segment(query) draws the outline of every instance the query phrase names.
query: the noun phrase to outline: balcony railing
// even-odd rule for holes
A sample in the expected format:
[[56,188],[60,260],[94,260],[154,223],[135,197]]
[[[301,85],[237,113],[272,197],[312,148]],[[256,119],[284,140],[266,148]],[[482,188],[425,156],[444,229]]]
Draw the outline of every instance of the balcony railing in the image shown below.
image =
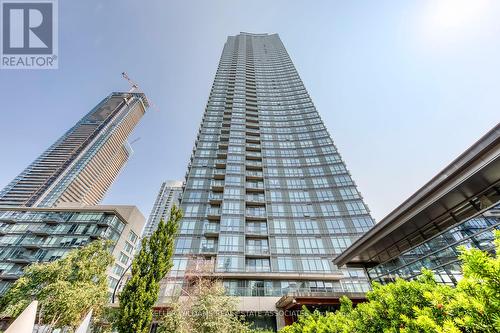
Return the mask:
[[224,179],[225,177],[225,170],[223,169],[215,169],[213,173],[215,179]]
[[212,180],[211,185],[212,189],[223,189],[224,185],[224,181],[216,180]]
[[247,182],[246,184],[246,188],[251,189],[264,189],[264,184],[262,183],[251,182]]
[[257,246],[247,245],[246,248],[246,253],[249,255],[268,255],[269,253],[269,247],[261,246]]
[[262,159],[262,154],[259,152],[250,152],[252,151],[248,152],[248,150],[246,153],[246,157],[247,159],[258,160]]
[[255,171],[247,170],[246,172],[246,176],[250,178],[262,178],[263,176],[263,172],[261,171]]
[[262,168],[262,162],[258,161],[254,161],[246,160],[246,167],[249,168],[257,169],[261,170]]
[[247,150],[251,150],[260,151],[261,149],[261,145],[259,144],[251,143],[247,143],[246,146]]
[[226,160],[224,159],[216,159],[215,162],[215,166],[218,168],[225,168],[226,162]]
[[207,217],[212,220],[216,219],[220,219],[221,212],[220,208],[209,208],[207,211]]
[[219,193],[210,193],[209,198],[210,201],[213,202],[218,202],[222,201],[223,197],[223,194]]
[[260,218],[265,218],[266,216],[266,212],[265,210],[247,209],[246,210],[246,216]]
[[262,235],[267,235],[268,233],[268,231],[266,227],[253,227],[247,226],[246,228],[246,232],[247,234]]
[[217,251],[217,247],[216,245],[212,246],[206,245],[202,245],[200,249],[200,252],[203,253],[216,253]]

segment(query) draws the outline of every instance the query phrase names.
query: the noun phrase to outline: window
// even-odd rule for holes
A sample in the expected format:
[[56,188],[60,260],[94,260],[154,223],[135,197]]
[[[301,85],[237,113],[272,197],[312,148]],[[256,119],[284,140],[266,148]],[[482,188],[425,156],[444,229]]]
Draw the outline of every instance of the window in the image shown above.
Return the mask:
[[199,208],[201,206],[197,205],[185,205],[184,208],[184,216],[187,217],[193,217],[198,216]]
[[288,233],[288,226],[287,221],[283,220],[275,220],[273,221],[274,233],[279,234],[284,234]]
[[191,246],[192,238],[184,237],[177,237],[176,242],[175,249],[175,253],[178,254],[189,253],[191,248]]
[[236,232],[243,232],[244,228],[244,222],[242,218],[236,217],[229,217],[225,216],[222,218],[221,225],[221,231]]
[[343,188],[340,188],[339,191],[343,199],[355,199],[359,198],[359,195],[355,187],[347,187]]
[[138,236],[132,231],[130,231],[128,238],[129,241],[133,244],[135,244],[138,239]]
[[322,272],[326,272],[330,271],[330,264],[328,260],[329,259],[311,258],[302,258],[301,261],[303,269],[306,272],[315,272],[317,271]]
[[231,235],[221,235],[220,240],[219,247],[219,251],[233,252],[242,251],[243,251],[243,236]]
[[131,243],[126,242],[124,248],[125,252],[128,252],[129,254],[133,254],[134,247],[130,244]]
[[239,271],[243,270],[242,263],[243,265],[243,258],[236,256],[223,256],[219,255],[217,259],[217,269],[218,271],[227,272]]
[[182,220],[182,222],[180,224],[180,233],[191,233],[193,232],[195,228],[196,222],[192,220]]
[[313,220],[297,220],[299,221],[294,221],[294,223],[295,229],[297,234],[314,234],[319,232],[318,225],[317,221]]
[[284,205],[276,204],[272,204],[271,207],[271,212],[270,212],[272,216],[285,216],[285,210]]
[[187,263],[187,259],[178,258],[174,258],[173,261],[173,265],[172,270],[175,271],[182,271],[186,269]]
[[237,186],[241,185],[242,181],[241,182],[241,177],[237,176],[226,176],[225,184],[228,185],[232,185]]
[[371,218],[367,217],[354,217],[353,216],[352,221],[356,230],[357,231],[364,232],[369,230],[373,226],[373,222]]
[[350,215],[365,214],[367,214],[368,213],[364,204],[360,201],[352,201],[350,202],[346,202],[346,207]]
[[296,204],[291,206],[292,214],[292,216],[299,217],[308,217],[313,215],[312,205],[308,204],[306,205],[302,205]]
[[277,260],[278,267],[278,271],[286,272],[290,271],[294,271],[293,259],[292,258],[288,258],[278,257]]
[[325,221],[327,228],[330,232],[343,233],[347,233],[348,231],[347,227],[346,227],[345,223],[342,219],[338,218],[336,219],[331,219],[325,220]]
[[269,272],[270,270],[270,264],[269,259],[246,259],[246,271],[249,272]]
[[299,251],[300,253],[311,254],[316,254],[325,253],[323,243],[321,238],[307,237],[298,237],[297,239],[299,247]]
[[340,253],[344,250],[349,246],[350,246],[352,242],[350,238],[348,237],[332,237],[331,239],[335,254],[336,253]]
[[340,210],[337,204],[333,203],[324,203],[320,205],[321,207],[321,209],[324,215],[329,216],[336,216],[340,215]]
[[353,185],[353,183],[350,177],[346,175],[337,175],[339,176],[334,176],[334,180],[336,185],[339,186],[344,186]]
[[275,240],[276,246],[275,248],[277,253],[285,254],[289,254],[291,252],[290,249],[289,239],[285,237],[276,237]]
[[333,192],[330,190],[317,190],[316,193],[317,196],[320,201],[327,201],[334,200],[335,198]]
[[305,191],[290,191],[289,193],[289,197],[291,202],[305,202],[310,201],[309,193]]
[[121,276],[123,273],[125,269],[121,266],[117,264],[115,264],[115,266],[113,268],[113,273],[119,276]]
[[208,252],[212,253],[217,251],[217,243],[215,239],[211,238],[209,239],[205,238],[201,240],[200,249],[200,251],[205,253]]
[[242,204],[241,202],[231,201],[224,201],[223,206],[223,210],[222,210],[224,214],[241,214],[243,213]]
[[329,183],[328,182],[327,178],[319,177],[321,178],[313,178],[312,181],[315,188],[321,188],[330,187]]
[[129,260],[129,255],[128,257],[125,253],[121,252],[119,258],[119,262],[120,262],[125,265],[127,265]]
[[224,199],[240,199],[241,197],[241,190],[240,188],[236,188],[226,187],[224,190]]
[[270,191],[271,202],[272,201],[282,201],[283,199],[282,192],[278,191]]

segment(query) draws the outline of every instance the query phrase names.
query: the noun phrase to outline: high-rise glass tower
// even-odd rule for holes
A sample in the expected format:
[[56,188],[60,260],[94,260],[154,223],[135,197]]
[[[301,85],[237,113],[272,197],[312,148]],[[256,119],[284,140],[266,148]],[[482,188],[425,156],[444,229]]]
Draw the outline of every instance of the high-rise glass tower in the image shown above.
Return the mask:
[[182,191],[182,181],[166,181],[162,183],[162,184],[150,214],[142,236],[143,237],[150,237],[153,232],[157,229],[158,225],[162,219],[166,221],[169,217],[170,211],[173,205],[178,205]]
[[[181,203],[184,213],[177,242],[173,270],[163,291],[165,296],[180,291],[193,275],[215,276],[223,281],[228,294],[240,297],[240,311],[276,315],[278,308],[287,309],[288,295],[303,293],[324,295],[322,305],[328,305],[328,295],[337,301],[341,294],[363,293],[370,287],[363,271],[359,269],[342,270],[333,265],[332,259],[372,226],[374,222],[341,157],[311,100],[287,52],[278,35],[240,33],[230,37],[225,44],[191,159]],[[265,317],[252,319],[269,326],[276,319]],[[277,318],[279,327],[288,318]]]
[[0,192],[0,206],[47,207],[55,206],[64,202],[75,202],[88,205],[94,205],[100,202],[107,190],[111,185],[128,159],[132,151],[127,141],[128,136],[144,114],[148,105],[145,95],[141,93],[125,93],[119,92],[110,94],[43,153],[17,177]]

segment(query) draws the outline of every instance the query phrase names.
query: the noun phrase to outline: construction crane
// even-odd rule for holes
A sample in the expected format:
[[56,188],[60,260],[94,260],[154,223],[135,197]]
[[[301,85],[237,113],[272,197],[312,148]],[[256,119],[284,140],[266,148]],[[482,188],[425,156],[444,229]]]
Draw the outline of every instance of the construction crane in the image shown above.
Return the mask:
[[122,76],[125,80],[129,81],[128,82],[131,86],[130,90],[128,91],[129,93],[133,92],[137,90],[139,90],[139,88],[138,84],[133,81],[128,75],[126,72],[122,72]]
[[[138,84],[134,81],[128,76],[127,72],[122,72],[122,77],[129,83],[131,87],[128,93],[136,92],[140,92],[141,90],[141,89]],[[155,110],[155,111],[159,111],[155,104],[148,98],[148,102],[151,108]]]
[[140,140],[141,140],[141,137],[139,137],[130,142],[130,146],[131,145],[135,143]]

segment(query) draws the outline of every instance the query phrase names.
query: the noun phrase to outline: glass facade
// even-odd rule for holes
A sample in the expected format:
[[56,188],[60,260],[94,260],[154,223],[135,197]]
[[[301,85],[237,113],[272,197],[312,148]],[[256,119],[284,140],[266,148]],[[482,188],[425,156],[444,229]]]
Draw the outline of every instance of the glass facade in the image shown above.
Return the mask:
[[110,287],[114,288],[113,284],[129,264],[133,256],[133,251],[138,241],[138,236],[131,230],[126,230],[126,223],[113,213],[97,211],[17,210],[2,209],[0,213],[0,294],[6,291],[10,284],[22,275],[25,267],[34,262],[49,262],[63,257],[66,253],[74,248],[83,246],[96,239],[110,239],[116,244],[124,232],[129,233],[123,247],[120,251],[120,255],[110,273]]
[[179,292],[182,285],[192,273],[215,274],[221,278],[230,295],[261,296],[280,296],[292,291],[311,290],[347,290],[366,291],[370,287],[362,269],[340,269],[333,265],[331,260],[374,224],[369,212],[280,39],[277,35],[259,35],[244,33],[227,38],[190,162],[181,204],[184,214],[176,244],[173,270],[162,292],[167,296]]
[[0,192],[0,206],[47,207],[51,207],[63,202],[77,202],[89,205],[94,205],[100,202],[106,192],[131,154],[131,147],[126,141],[128,136],[145,112],[148,105],[145,95],[141,93],[112,93],[102,101],[70,129]]
[[429,269],[433,271],[438,282],[449,284],[455,284],[461,279],[462,274],[458,257],[459,253],[458,249],[461,245],[467,248],[476,248],[490,252],[494,252],[494,230],[500,230],[500,206],[498,204],[471,218],[465,220],[449,228],[430,239],[404,252],[397,257],[367,270],[371,279],[378,282],[385,283],[394,281],[397,277],[401,277],[405,279],[412,279],[420,275],[423,268]]
[[178,205],[182,191],[182,181],[166,181],[168,182],[163,182],[152,209],[146,225],[143,232],[142,237],[149,237],[156,230],[158,225],[162,219],[166,221],[169,217],[170,211],[173,205]]

